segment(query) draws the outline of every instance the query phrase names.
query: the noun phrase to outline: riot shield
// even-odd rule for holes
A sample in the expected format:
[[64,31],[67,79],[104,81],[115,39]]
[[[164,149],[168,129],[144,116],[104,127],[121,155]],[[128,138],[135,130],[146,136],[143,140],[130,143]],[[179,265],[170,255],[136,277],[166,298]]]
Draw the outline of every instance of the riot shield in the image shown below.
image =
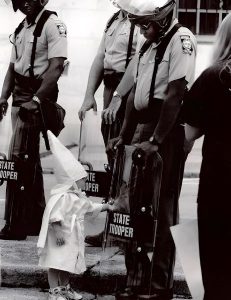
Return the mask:
[[92,111],[88,111],[80,127],[79,147],[79,151],[78,160],[85,166],[88,173],[88,178],[86,184],[85,190],[88,196],[103,198],[107,196],[109,192],[110,180],[107,172],[108,166],[108,162],[107,157],[105,151],[105,147],[102,136],[101,131],[101,116],[100,112],[95,113]]
[[156,151],[153,155],[147,157],[146,153],[140,151],[133,146],[125,146],[118,149],[116,154],[113,171],[112,179],[110,189],[109,200],[113,203],[114,211],[108,213],[105,224],[104,237],[100,266],[100,270],[101,282],[106,277],[111,276],[110,284],[107,284],[107,293],[113,293],[116,299],[123,299],[123,289],[126,287],[132,287],[137,293],[141,292],[147,294],[151,293],[152,264],[155,252],[156,233],[158,220],[159,196],[161,183],[162,167],[162,159]]
[[[105,150],[105,146],[101,130],[101,113],[99,112],[87,111],[85,117],[80,126],[79,145],[78,159],[86,169],[88,176],[85,186],[85,191],[90,200],[96,203],[101,203],[105,201],[104,199],[108,197],[110,185],[110,176],[108,168],[108,159]],[[98,293],[103,285],[99,280],[100,276],[99,266],[102,253],[102,240],[100,239],[97,245],[93,245],[87,242],[86,237],[96,237],[103,233],[106,219],[106,212],[104,212],[99,214],[97,218],[94,219],[87,216],[85,219],[85,251],[86,265],[87,269],[83,277],[79,278],[77,284],[79,286],[81,285],[82,289],[94,294]],[[90,278],[92,284],[86,286],[87,282],[86,278]]]

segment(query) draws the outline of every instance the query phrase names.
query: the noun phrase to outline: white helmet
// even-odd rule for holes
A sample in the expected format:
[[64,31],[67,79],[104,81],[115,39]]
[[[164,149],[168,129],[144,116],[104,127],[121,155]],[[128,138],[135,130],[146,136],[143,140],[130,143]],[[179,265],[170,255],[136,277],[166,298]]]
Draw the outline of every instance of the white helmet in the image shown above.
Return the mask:
[[118,8],[120,8],[118,4],[116,3],[119,1],[115,0],[110,0],[110,1],[112,4],[113,5]]
[[146,20],[148,16],[151,22],[152,21],[159,21],[163,19],[174,9],[176,2],[175,0],[117,0],[117,5],[122,9],[126,11],[131,15],[137,18],[140,18],[145,17]]
[[[19,6],[19,4],[21,0],[10,0],[12,1],[12,5],[15,12],[18,10]],[[40,2],[41,6],[45,6],[48,2],[50,0],[37,0]],[[7,0],[4,1],[8,4],[9,1]]]

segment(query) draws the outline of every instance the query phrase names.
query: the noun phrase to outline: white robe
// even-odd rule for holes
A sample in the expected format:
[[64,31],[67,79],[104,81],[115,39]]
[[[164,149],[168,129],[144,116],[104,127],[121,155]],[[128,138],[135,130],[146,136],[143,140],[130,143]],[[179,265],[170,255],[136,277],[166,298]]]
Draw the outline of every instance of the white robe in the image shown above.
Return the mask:
[[[90,214],[94,217],[98,215],[102,208],[102,204],[96,204],[91,201],[81,192],[79,196],[75,191],[70,191],[70,185],[57,185],[51,192],[51,197],[48,202],[43,216],[43,220],[37,245],[40,253],[39,266],[46,268],[52,268],[66,271],[78,274],[84,272],[86,269],[84,254],[84,218],[85,214]],[[51,225],[52,222],[57,222],[61,220],[61,230],[63,231],[65,239],[65,244],[61,246],[57,245],[53,229]]]

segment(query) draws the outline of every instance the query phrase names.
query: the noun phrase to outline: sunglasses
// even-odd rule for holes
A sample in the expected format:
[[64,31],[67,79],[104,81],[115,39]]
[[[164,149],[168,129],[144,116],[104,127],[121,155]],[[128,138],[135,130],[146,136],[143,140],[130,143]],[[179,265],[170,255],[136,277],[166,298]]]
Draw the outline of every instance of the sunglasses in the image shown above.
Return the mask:
[[134,24],[141,29],[146,31],[147,30],[149,29],[152,24],[152,22],[147,23],[149,24],[138,24],[140,23]]

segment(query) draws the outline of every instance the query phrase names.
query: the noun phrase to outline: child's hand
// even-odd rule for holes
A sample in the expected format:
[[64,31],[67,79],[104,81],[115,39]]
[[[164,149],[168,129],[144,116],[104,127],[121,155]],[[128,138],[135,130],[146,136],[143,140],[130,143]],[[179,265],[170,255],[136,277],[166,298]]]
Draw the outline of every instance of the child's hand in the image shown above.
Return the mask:
[[113,212],[117,209],[116,208],[115,204],[108,204],[108,209],[107,210],[111,212]]
[[61,223],[59,222],[54,222],[56,223],[52,223],[52,225],[56,239],[56,244],[59,246],[61,246],[65,244],[65,241],[64,234],[61,230]]

